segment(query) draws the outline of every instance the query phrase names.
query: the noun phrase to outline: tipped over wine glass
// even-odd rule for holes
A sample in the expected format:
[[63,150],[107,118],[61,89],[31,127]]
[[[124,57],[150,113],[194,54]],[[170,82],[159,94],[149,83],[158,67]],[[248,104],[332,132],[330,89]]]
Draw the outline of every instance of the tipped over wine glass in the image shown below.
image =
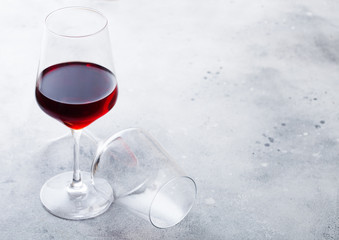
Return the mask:
[[73,172],[65,172],[51,178],[43,186],[40,193],[41,203],[52,214],[61,218],[75,220],[91,218],[97,216],[107,210],[113,199],[113,191],[107,181],[100,181],[98,188],[106,193],[102,194],[92,183],[90,173],[80,171],[79,162],[79,141],[82,129],[104,115],[112,109],[116,102],[118,93],[117,83],[114,72],[110,41],[106,18],[98,11],[83,7],[68,7],[54,11],[48,15],[45,21],[45,28],[42,48],[38,70],[35,93],[37,102],[41,109],[47,114],[70,128],[74,139],[74,163]]

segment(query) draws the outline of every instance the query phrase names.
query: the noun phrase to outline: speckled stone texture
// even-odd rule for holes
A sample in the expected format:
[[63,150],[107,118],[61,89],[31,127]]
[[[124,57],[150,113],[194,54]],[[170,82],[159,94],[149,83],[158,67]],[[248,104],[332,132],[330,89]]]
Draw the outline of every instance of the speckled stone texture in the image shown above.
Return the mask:
[[[329,240],[339,239],[338,161],[339,153],[339,3],[332,0],[213,0],[176,0],[166,1],[146,0],[86,1],[58,0],[2,0],[0,4],[0,88],[1,94],[0,137],[0,239],[59,239],[122,240],[155,239],[216,240],[220,239]],[[103,12],[109,19],[119,91],[117,104],[111,112],[91,125],[88,130],[102,140],[127,127],[141,127],[155,136],[185,171],[196,180],[198,187],[198,198],[191,212],[181,223],[169,229],[161,230],[114,204],[105,214],[94,219],[81,221],[67,221],[52,216],[42,208],[39,198],[40,188],[47,179],[72,167],[72,142],[67,128],[42,112],[34,100],[35,80],[45,15],[54,9],[72,5],[81,5],[93,7]],[[96,146],[83,136],[81,169],[88,170]]]

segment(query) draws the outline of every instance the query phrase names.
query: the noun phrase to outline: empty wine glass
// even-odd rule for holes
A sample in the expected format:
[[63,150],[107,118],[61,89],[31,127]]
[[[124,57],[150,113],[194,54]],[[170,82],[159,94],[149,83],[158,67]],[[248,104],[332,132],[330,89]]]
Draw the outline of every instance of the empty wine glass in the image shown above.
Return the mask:
[[67,7],[52,12],[46,17],[43,42],[39,65],[35,91],[37,103],[44,112],[70,128],[74,139],[74,165],[73,172],[66,172],[53,177],[46,182],[41,189],[40,196],[43,205],[51,213],[61,218],[77,220],[94,217],[104,212],[112,202],[113,194],[110,186],[105,180],[97,184],[109,194],[104,195],[93,187],[90,174],[86,172],[80,172],[79,163],[79,141],[82,129],[111,110],[116,102],[118,92],[117,83],[113,69],[113,64],[109,34],[107,26],[108,21],[101,13],[93,9],[82,7]]
[[97,151],[92,167],[93,182],[97,190],[108,197],[110,193],[100,187],[102,181],[108,181],[112,186],[114,193],[114,199],[115,203],[120,205],[152,223],[155,227],[162,228],[167,228],[173,226],[181,221],[189,212],[192,207],[196,197],[197,191],[196,185],[193,179],[186,175],[184,171],[174,162],[164,148],[148,133],[142,129],[134,128],[130,128],[117,133],[99,145]]

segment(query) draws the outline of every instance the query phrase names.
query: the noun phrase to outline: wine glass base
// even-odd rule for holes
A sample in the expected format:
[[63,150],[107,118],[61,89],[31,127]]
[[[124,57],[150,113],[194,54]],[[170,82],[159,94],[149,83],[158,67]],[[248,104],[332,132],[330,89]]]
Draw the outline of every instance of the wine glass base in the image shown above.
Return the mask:
[[67,172],[55,176],[48,180],[43,186],[40,193],[40,198],[43,205],[47,211],[56,216],[64,219],[75,220],[87,219],[95,217],[105,212],[113,201],[113,190],[107,181],[103,179],[95,182],[95,187],[92,183],[90,173],[82,172],[81,174],[83,186],[80,191],[75,191],[69,188],[73,177],[73,172]]

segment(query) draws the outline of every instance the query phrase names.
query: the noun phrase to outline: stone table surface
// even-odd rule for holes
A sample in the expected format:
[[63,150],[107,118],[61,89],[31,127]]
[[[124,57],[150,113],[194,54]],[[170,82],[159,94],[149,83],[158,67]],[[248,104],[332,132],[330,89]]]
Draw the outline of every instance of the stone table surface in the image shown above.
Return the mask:
[[[0,88],[1,94],[0,137],[0,239],[121,239],[275,239],[339,239],[338,161],[339,154],[339,3],[334,0],[173,0],[169,1],[143,0],[98,0],[86,1],[58,0],[2,0],[0,6]],[[102,140],[119,131],[131,127],[140,127],[153,134],[186,172],[196,180],[198,187],[198,197],[189,215],[177,225],[168,229],[156,229],[148,222],[113,204],[105,214],[93,219],[81,221],[67,221],[52,216],[42,208],[39,197],[40,188],[48,178],[72,168],[72,148],[68,129],[42,112],[36,104],[34,96],[35,79],[44,25],[45,15],[55,9],[72,5],[90,6],[103,12],[108,18],[120,94],[117,103],[112,111],[91,125],[88,130]],[[83,137],[81,169],[88,170],[95,146],[87,144]]]

